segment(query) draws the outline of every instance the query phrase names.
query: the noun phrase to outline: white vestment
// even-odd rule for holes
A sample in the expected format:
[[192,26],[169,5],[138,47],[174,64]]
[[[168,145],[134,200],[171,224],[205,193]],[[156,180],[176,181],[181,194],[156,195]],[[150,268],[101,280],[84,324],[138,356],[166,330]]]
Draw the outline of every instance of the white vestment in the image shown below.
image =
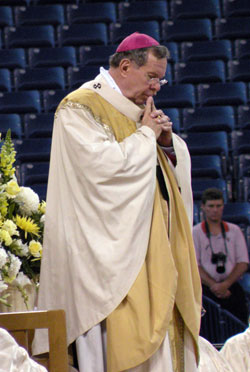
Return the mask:
[[226,359],[231,366],[234,372],[250,372],[250,328],[248,327],[244,332],[235,335],[228,339],[220,351],[221,355]]
[[[157,162],[155,133],[146,126],[140,127],[140,120],[143,110],[125,97],[110,88],[102,77],[98,76],[94,81],[86,84],[82,88],[94,89],[123,114],[136,122],[138,127],[137,131],[122,141],[117,142],[104,123],[99,122],[84,105],[68,102],[58,110],[54,124],[48,186],[44,246],[38,304],[38,309],[50,309],[63,308],[66,312],[68,344],[72,342],[102,321],[119,305],[128,292],[135,280],[145,259],[148,244],[156,178],[156,166]],[[185,142],[179,137],[173,134],[173,144],[177,160],[177,165],[174,170],[177,181],[182,193],[190,223],[192,225],[192,203],[190,157]],[[48,349],[45,333],[41,331],[35,335],[34,348],[35,355]],[[193,365],[184,372],[196,372],[196,366],[192,346],[187,346],[185,356],[188,366]],[[186,344],[191,345],[191,341],[187,337]]]
[[199,337],[199,341],[200,357],[199,367],[198,371],[201,372],[244,372],[240,369],[234,370],[220,352],[208,341],[205,338]]

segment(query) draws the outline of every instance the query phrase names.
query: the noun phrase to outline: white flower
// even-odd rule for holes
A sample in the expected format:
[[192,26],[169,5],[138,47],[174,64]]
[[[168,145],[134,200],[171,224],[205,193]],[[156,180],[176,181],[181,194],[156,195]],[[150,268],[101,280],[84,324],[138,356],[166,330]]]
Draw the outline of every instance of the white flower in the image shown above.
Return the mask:
[[39,197],[31,188],[27,187],[21,187],[19,192],[16,197],[15,200],[16,203],[19,204],[20,212],[24,215],[30,216],[33,213],[38,211],[39,201]]
[[6,253],[5,249],[1,248],[0,249],[0,269],[6,264],[8,257],[7,253]]
[[45,215],[42,215],[40,219],[40,223],[43,223],[44,225],[45,221]]
[[15,223],[11,220],[7,220],[3,223],[2,228],[2,229],[8,232],[10,236],[15,235],[19,235],[19,232],[17,231],[17,227]]
[[24,257],[24,256],[27,257],[29,252],[29,247],[27,243],[23,244],[22,240],[20,239],[19,239],[15,242],[17,243],[20,250],[19,256]]
[[14,255],[10,253],[9,255],[10,259],[10,266],[8,272],[8,277],[11,278],[15,279],[19,271],[21,266],[21,262],[19,258]]
[[28,285],[32,284],[30,280],[23,272],[19,272],[16,278],[12,283],[12,285],[15,285],[23,287],[27,285]]

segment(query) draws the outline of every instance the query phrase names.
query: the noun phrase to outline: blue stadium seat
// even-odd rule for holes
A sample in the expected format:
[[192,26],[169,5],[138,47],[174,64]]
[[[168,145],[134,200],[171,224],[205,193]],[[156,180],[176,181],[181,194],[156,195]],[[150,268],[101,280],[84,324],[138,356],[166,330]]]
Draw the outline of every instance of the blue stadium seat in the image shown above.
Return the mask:
[[237,155],[238,156],[242,154],[249,154],[250,152],[250,130],[245,130],[243,131],[237,131],[233,132],[232,137],[232,143],[233,155],[235,156]]
[[0,27],[13,26],[13,19],[12,10],[11,6],[0,6]]
[[191,132],[187,134],[182,136],[186,143],[189,149],[191,155],[203,155],[214,154],[226,159],[228,155],[228,140],[227,133],[223,131],[216,132]]
[[8,92],[11,91],[11,74],[9,70],[5,68],[1,68],[0,71],[0,91],[4,91]]
[[155,20],[160,22],[168,18],[168,12],[167,5],[166,1],[154,1],[153,6],[151,1],[139,1],[137,2],[118,2],[118,17],[120,22],[135,21],[148,21]]
[[221,178],[194,178],[192,179],[192,183],[193,197],[195,202],[201,201],[202,193],[208,188],[217,188],[221,190],[223,194],[223,197],[226,204],[228,200],[227,184],[225,180]]
[[67,69],[68,79],[68,84],[70,89],[73,90],[78,88],[84,83],[90,80],[93,80],[99,73],[99,66],[91,65],[87,65],[89,66],[77,67],[70,67]]
[[72,90],[68,89],[63,89],[65,90],[47,90],[43,91],[43,104],[45,112],[55,112],[57,107],[63,98],[67,96]]
[[20,115],[16,114],[0,114],[1,131],[1,135],[4,136],[5,136],[9,128],[11,131],[11,138],[15,139],[17,138],[21,139],[22,135],[22,126],[21,119]]
[[195,97],[195,90],[193,85],[191,84],[181,84],[179,85],[165,86],[158,92],[156,97],[154,98],[155,102],[158,107],[171,107],[175,108],[188,107],[194,107],[196,102]]
[[56,4],[46,5],[23,7],[15,7],[15,26],[38,25],[51,25],[55,26],[59,25],[64,24],[64,9],[62,5]]
[[163,21],[161,25],[162,31],[162,37],[163,41],[174,41],[178,42],[183,41],[208,40],[212,40],[212,25],[211,20],[207,19],[184,19],[186,20],[167,21]]
[[109,27],[110,33],[110,42],[114,44],[120,43],[125,37],[132,33],[137,31],[138,32],[145,33],[149,35],[158,41],[160,41],[160,32],[159,23],[156,21],[130,21],[132,22],[118,23],[111,23]]
[[211,299],[203,295],[202,298],[202,304],[204,308],[206,311],[205,315],[201,318],[201,322],[200,335],[212,343],[217,344],[215,343],[220,343],[224,342],[224,335],[221,317],[221,312],[222,310],[220,305],[215,302]]
[[250,16],[250,4],[248,0],[239,0],[235,1],[229,0],[223,0],[223,9],[224,15],[226,18],[231,17],[241,17]]
[[215,37],[221,39],[231,39],[231,40],[243,38],[249,38],[250,30],[250,17],[238,17],[236,18],[219,18],[215,20]]
[[230,81],[240,81],[249,82],[250,80],[250,59],[246,59],[242,60],[237,60],[229,61],[228,64],[228,76]]
[[51,142],[51,138],[29,138],[31,139],[27,139],[17,140],[15,142],[16,158],[17,164],[20,164],[26,162],[45,161],[49,161],[50,157]]
[[171,16],[173,19],[196,18],[208,18],[213,19],[217,18],[221,16],[220,4],[219,0],[181,0],[177,1],[171,1],[170,4]]
[[222,309],[222,316],[224,327],[224,341],[236,334],[241,333],[246,330],[247,327],[245,323],[244,323],[230,312],[224,309]]
[[26,59],[25,50],[22,48],[17,48],[15,49],[0,49],[0,68],[5,67],[10,69],[19,68],[25,68],[26,66]]
[[42,113],[38,114],[25,114],[24,117],[24,134],[25,138],[38,138],[49,137],[49,139],[52,135],[53,124],[54,118],[54,113]]
[[199,223],[200,221],[200,212],[199,203],[194,203],[193,206],[193,225],[195,225]]
[[179,57],[178,44],[175,42],[162,42],[161,44],[166,46],[168,49],[170,53],[170,58],[168,58],[168,62],[174,63],[179,61]]
[[238,39],[234,41],[235,55],[236,59],[239,59],[250,58],[250,40],[244,39]]
[[191,166],[192,178],[222,178],[223,176],[223,169],[221,159],[219,155],[192,155],[191,158]]
[[225,220],[229,222],[234,223],[238,225],[250,225],[250,203],[248,202],[234,202],[232,203],[227,203],[224,205],[223,218]]
[[247,129],[248,131],[250,128],[250,106],[239,106],[237,109],[237,117],[238,121],[237,121],[239,129],[243,130]]
[[14,76],[15,86],[17,90],[28,90],[35,89],[39,90],[48,89],[64,89],[65,87],[64,69],[61,67],[44,67],[42,68],[38,68],[16,69],[14,72]]
[[74,0],[33,0],[36,6],[37,5],[54,4],[61,4],[66,5],[78,3],[78,1]]
[[192,61],[175,63],[174,67],[174,71],[175,79],[178,84],[183,83],[188,83],[195,84],[202,83],[221,82],[225,82],[226,75],[225,70],[225,65],[223,61],[219,60],[213,60],[209,61]]
[[29,66],[33,68],[42,67],[52,67],[59,66],[63,67],[76,66],[77,63],[76,52],[75,48],[71,46],[64,46],[66,47],[44,48],[30,48],[28,52],[29,60]]
[[[248,176],[242,176],[241,178],[237,179],[238,184],[237,185],[237,200],[244,202],[250,202],[250,177]],[[246,234],[248,239],[247,240],[249,244],[249,242],[249,234],[250,233]],[[249,252],[250,254],[250,250],[249,248]],[[249,231],[249,229],[246,230]],[[247,246],[250,247],[249,245]]]
[[237,165],[235,165],[235,168],[237,168],[237,171],[236,178],[241,179],[239,178],[246,177],[250,177],[250,154],[242,154],[237,157]]
[[205,107],[199,107],[195,109],[183,109],[183,127],[184,131],[191,132],[196,131],[200,132],[205,131],[223,131],[230,132],[235,129],[235,120],[234,111],[232,106],[209,106]]
[[247,103],[247,90],[246,86],[244,82],[229,82],[225,83],[221,83],[203,84],[198,85],[198,100],[201,106],[216,105],[243,105]]
[[59,46],[64,46],[68,45],[72,46],[89,45],[97,44],[98,45],[106,45],[108,41],[107,25],[104,23],[93,23],[89,24],[78,24],[66,25],[58,26],[58,38]]
[[79,49],[79,57],[80,65],[84,66],[91,65],[96,65],[100,66],[104,65],[108,65],[109,57],[110,55],[114,54],[117,46],[113,45],[93,45],[89,46],[81,46]]
[[107,2],[101,3],[81,3],[67,6],[67,18],[68,24],[83,23],[103,22],[106,23],[116,22],[116,7],[114,2]]
[[2,40],[2,36],[3,38],[2,34],[2,30],[0,28],[0,48],[2,48],[2,43],[3,45]]
[[37,113],[41,111],[41,107],[40,96],[39,91],[35,90],[30,91],[10,92],[0,93],[0,113],[22,113],[35,112]]
[[22,47],[20,48],[39,47],[53,47],[55,43],[54,34],[54,30],[52,25],[40,25],[36,26],[28,26],[10,27],[6,27],[4,30],[5,43],[7,48],[15,48]]
[[2,5],[13,6],[26,6],[30,4],[30,0],[1,0],[1,7]]
[[165,114],[166,115],[170,118],[173,124],[173,126],[172,128],[174,133],[179,133],[181,129],[181,122],[180,113],[179,109],[175,108],[164,108],[163,110]]
[[35,184],[45,184],[48,182],[49,162],[35,162],[33,163],[30,162],[26,163],[22,163],[20,166],[20,185],[25,186],[31,186]]
[[47,187],[47,183],[34,183],[32,186],[32,190],[36,193],[38,194],[40,202],[41,201],[46,201]]
[[203,307],[204,307],[206,311],[205,315],[201,319],[201,323],[200,336],[206,338],[210,343],[215,344],[221,345],[230,337],[238,333],[242,332],[246,329],[246,325],[233,315],[226,310],[221,308],[220,305],[215,302],[211,299],[203,295],[202,298]]
[[210,41],[201,41],[189,42],[191,41],[181,43],[181,58],[183,61],[210,60],[221,59],[219,60],[227,61],[233,58],[232,53],[232,46],[230,40],[212,40]]

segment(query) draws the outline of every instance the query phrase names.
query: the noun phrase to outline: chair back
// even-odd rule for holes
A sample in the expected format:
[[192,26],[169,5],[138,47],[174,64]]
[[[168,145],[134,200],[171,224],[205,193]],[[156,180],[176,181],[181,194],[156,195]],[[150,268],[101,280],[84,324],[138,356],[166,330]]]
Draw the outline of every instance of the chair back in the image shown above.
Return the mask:
[[49,349],[48,357],[38,358],[33,358],[39,363],[46,367],[49,372],[68,372],[68,356],[66,336],[66,322],[64,310],[50,310],[46,311],[36,311],[18,312],[0,313],[0,326],[8,331],[15,339],[18,344],[26,349],[31,356],[31,346],[35,329],[48,329]]

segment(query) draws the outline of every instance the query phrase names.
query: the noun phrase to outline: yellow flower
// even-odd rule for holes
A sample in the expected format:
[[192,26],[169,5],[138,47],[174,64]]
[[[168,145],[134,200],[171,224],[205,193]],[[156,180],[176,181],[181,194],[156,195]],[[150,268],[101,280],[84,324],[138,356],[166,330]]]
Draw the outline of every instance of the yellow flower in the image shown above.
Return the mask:
[[43,201],[39,204],[38,209],[38,211],[43,214],[45,214],[46,210],[46,203],[47,202]]
[[29,244],[29,250],[32,255],[32,256],[37,257],[41,257],[42,253],[42,245],[38,242],[34,240],[32,240]]
[[6,185],[6,189],[5,189],[8,195],[8,196],[13,197],[17,195],[20,191],[20,187],[18,185],[16,181],[12,180],[10,180]]
[[4,230],[1,229],[0,232],[0,240],[2,243],[3,241],[6,246],[10,246],[12,242],[12,239],[8,231]]
[[39,236],[39,226],[29,217],[22,217],[18,215],[16,215],[15,221],[17,226],[21,229],[25,231],[25,239],[27,239],[27,234],[29,233],[34,235]]

